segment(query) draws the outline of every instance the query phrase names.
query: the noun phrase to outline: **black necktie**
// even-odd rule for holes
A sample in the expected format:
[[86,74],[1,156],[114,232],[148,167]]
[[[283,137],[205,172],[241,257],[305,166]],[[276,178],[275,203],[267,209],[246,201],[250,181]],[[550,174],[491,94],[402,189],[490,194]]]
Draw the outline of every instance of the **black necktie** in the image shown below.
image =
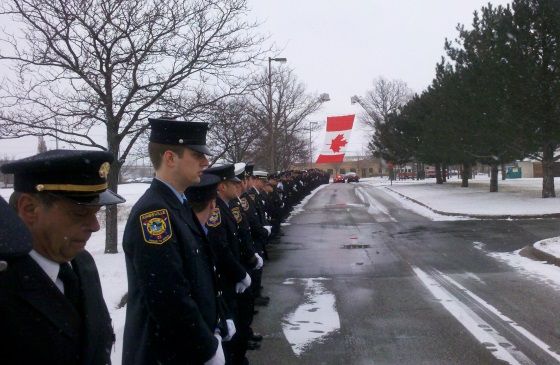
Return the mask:
[[80,285],[78,277],[74,271],[69,263],[60,264],[60,270],[58,276],[64,284],[64,294],[66,298],[70,301],[79,312],[81,312],[81,302]]

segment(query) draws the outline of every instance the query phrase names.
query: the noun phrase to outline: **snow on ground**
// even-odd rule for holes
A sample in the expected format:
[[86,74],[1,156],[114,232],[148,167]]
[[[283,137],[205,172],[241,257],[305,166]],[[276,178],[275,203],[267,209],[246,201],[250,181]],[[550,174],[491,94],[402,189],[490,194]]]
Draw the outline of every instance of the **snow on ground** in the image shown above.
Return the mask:
[[551,238],[536,242],[533,246],[537,249],[544,252],[549,254],[558,258],[560,258],[560,237],[555,237]]
[[304,198],[298,205],[294,206],[294,207],[290,215],[286,218],[285,223],[281,224],[284,225],[289,225],[288,223],[292,217],[304,211],[304,207],[311,198],[319,191],[329,185],[327,184],[323,184],[314,189],[311,193]]
[[322,282],[330,279],[322,278],[308,278],[306,279],[287,279],[283,284],[288,285],[292,285],[297,282],[305,285],[304,291],[305,301],[293,312],[284,317],[282,321],[283,332],[294,353],[298,356],[311,347],[313,343],[320,343],[331,333],[340,329],[340,321],[339,316],[336,310],[335,300],[335,296],[325,288]]
[[513,252],[492,252],[486,251],[484,243],[478,242],[474,242],[474,247],[486,253],[487,255],[507,264],[515,269],[522,274],[537,282],[540,282],[550,286],[560,292],[560,267],[543,262],[534,260],[520,255],[520,249]]
[[118,243],[119,254],[104,254],[105,240],[104,215],[101,211],[98,218],[102,224],[102,229],[94,233],[87,244],[87,249],[94,257],[100,276],[104,297],[111,316],[116,337],[115,346],[111,354],[112,364],[117,365],[121,364],[124,327],[126,311],[126,307],[119,308],[117,307],[128,290],[126,268],[124,254],[122,250],[122,237],[127,218],[132,207],[150,185],[145,183],[137,183],[133,184],[120,184],[118,193],[126,199],[126,202],[118,206],[118,230],[119,232]]
[[[499,192],[489,193],[489,179],[479,177],[469,182],[469,188],[460,188],[461,181],[455,178],[442,185],[435,184],[435,179],[427,179],[423,181],[394,181],[392,185],[387,179],[376,178],[364,179],[362,181],[373,186],[382,187],[387,191],[391,191],[405,196],[427,206],[437,212],[461,215],[501,216],[539,216],[545,214],[560,214],[560,200],[552,198],[546,199],[541,199],[542,179],[538,178],[528,179],[515,179],[499,181]],[[555,186],[560,186],[560,178],[555,178]]]
[[389,189],[383,190],[390,195],[401,204],[405,208],[414,212],[420,215],[428,218],[433,221],[448,221],[467,220],[472,219],[466,216],[452,215],[447,215],[439,214],[428,208],[424,206],[418,204],[411,200],[404,197],[396,192]]

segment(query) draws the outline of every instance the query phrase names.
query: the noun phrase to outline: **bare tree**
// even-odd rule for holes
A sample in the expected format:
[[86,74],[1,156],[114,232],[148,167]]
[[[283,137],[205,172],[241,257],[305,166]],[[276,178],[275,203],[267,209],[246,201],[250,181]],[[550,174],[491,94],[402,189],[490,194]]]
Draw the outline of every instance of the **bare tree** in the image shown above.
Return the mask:
[[364,108],[365,112],[360,115],[360,120],[374,131],[377,122],[380,124],[385,122],[391,113],[397,113],[401,107],[405,105],[413,96],[413,92],[404,81],[398,80],[388,80],[382,77],[373,80],[373,88],[367,91],[364,97],[354,97],[353,100],[357,102]]
[[[259,165],[271,170],[288,168],[292,163],[309,155],[307,145],[305,141],[305,134],[308,123],[308,118],[320,109],[322,103],[327,100],[321,98],[317,95],[308,93],[305,87],[297,78],[293,71],[289,68],[280,66],[273,71],[272,76],[272,121],[269,120],[268,83],[268,76],[266,72],[259,76],[255,82],[258,86],[252,93],[252,107],[251,114],[257,123],[260,133],[255,142],[255,160]],[[274,162],[270,158],[274,156]]]
[[[106,149],[115,155],[115,162],[108,177],[109,187],[116,192],[120,169],[137,141],[147,129],[146,116],[170,112],[185,116],[194,116],[225,95],[241,93],[245,83],[247,66],[259,57],[262,37],[256,34],[257,25],[246,20],[247,0],[161,0],[144,2],[132,0],[5,0],[1,6],[1,14],[10,17],[17,27],[1,36],[0,59],[4,67],[11,67],[15,77],[4,80],[0,86],[0,137],[14,138],[30,135],[42,135],[55,137],[74,146],[84,146]],[[117,252],[117,211],[115,205],[107,208],[106,253]]]
[[212,163],[220,159],[233,163],[247,160],[254,145],[253,143],[259,134],[259,130],[255,120],[249,113],[250,107],[247,97],[234,97],[217,103],[208,119],[211,126],[208,138],[210,147],[214,154],[212,157]]

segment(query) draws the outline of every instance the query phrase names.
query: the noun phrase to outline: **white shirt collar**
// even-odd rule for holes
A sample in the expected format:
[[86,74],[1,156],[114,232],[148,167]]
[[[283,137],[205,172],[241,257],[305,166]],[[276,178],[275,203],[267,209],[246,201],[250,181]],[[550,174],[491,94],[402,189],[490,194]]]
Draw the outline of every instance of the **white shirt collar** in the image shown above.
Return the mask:
[[34,250],[30,250],[29,254],[37,263],[55,284],[58,277],[60,268],[60,264],[49,259],[43,256]]

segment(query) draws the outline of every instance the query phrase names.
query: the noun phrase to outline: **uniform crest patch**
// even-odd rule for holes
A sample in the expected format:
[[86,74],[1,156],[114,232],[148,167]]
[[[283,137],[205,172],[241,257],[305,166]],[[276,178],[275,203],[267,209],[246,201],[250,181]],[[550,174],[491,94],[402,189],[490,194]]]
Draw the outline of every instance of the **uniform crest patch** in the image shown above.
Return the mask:
[[220,209],[218,208],[214,208],[206,224],[209,227],[216,227],[220,225],[221,223],[221,216]]
[[244,211],[248,211],[249,209],[249,205],[247,199],[245,197],[241,197],[243,198],[240,198],[241,205]]
[[162,244],[169,240],[172,236],[172,232],[169,214],[167,209],[162,209],[153,211],[140,215],[140,220],[142,228],[142,231],[145,242],[158,245]]
[[231,209],[232,214],[234,217],[237,223],[240,223],[242,220],[241,212],[239,207],[235,207]]

